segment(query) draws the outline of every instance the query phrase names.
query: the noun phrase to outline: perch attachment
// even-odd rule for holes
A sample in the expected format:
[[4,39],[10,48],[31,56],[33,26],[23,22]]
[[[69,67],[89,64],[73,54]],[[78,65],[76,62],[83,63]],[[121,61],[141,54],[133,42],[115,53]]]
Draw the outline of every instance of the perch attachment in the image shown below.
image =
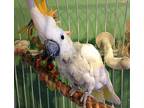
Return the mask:
[[17,40],[13,43],[15,44],[15,49],[14,47],[15,53],[23,52],[26,52],[29,48],[30,42],[26,40]]
[[96,38],[96,43],[98,47],[99,48],[100,48],[104,50],[104,59],[106,64],[110,67],[114,69],[129,69],[130,67],[130,61],[128,57],[114,57],[112,46],[114,44],[114,40],[112,35],[110,33],[106,32],[103,32],[99,34]]
[[36,56],[42,53],[42,49],[41,51],[35,50],[31,50],[29,49],[30,45],[30,42],[26,40],[17,40],[13,43],[15,44],[14,51],[15,49],[15,54],[19,53],[20,52],[29,52],[32,56]]

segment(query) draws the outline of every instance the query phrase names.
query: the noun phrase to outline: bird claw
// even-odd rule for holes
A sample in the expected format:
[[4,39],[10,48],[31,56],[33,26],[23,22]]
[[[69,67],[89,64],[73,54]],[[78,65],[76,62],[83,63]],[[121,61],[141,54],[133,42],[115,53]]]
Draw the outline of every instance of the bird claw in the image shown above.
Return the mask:
[[70,91],[69,92],[70,96],[74,96],[73,95],[76,91],[80,89],[77,85],[73,83]]
[[86,108],[86,104],[87,98],[89,95],[88,91],[87,93],[86,91],[82,96],[80,100],[80,102],[83,102],[83,108]]
[[87,92],[85,92],[80,99],[80,102],[83,102],[83,108],[86,108],[86,103],[88,96],[90,96],[94,98],[95,98],[95,97],[91,95]]
[[72,88],[69,92],[70,96],[74,96],[73,95],[77,90],[78,89]]
[[71,89],[69,92],[70,96],[74,96],[72,95],[77,91],[75,89]]
[[112,108],[115,108],[113,104],[112,103]]

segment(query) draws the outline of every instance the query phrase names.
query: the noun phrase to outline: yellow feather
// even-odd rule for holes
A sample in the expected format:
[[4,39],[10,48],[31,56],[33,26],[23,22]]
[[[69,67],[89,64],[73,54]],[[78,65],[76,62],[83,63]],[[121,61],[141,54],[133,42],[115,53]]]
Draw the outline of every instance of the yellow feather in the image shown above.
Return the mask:
[[38,0],[34,0],[34,2],[37,8],[39,9],[39,4]]
[[47,7],[46,0],[41,0],[41,2],[40,4],[38,0],[34,0],[35,3],[40,12],[44,15],[55,17],[56,15],[56,10],[51,10],[49,11]]
[[49,11],[48,10],[46,3],[46,0],[42,0],[42,1],[41,5],[45,14]]

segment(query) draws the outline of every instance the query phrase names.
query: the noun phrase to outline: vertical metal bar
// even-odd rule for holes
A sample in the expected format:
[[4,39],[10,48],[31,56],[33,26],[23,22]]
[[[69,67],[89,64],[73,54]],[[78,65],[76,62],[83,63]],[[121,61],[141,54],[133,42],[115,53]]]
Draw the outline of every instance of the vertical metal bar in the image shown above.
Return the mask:
[[86,43],[88,43],[89,39],[88,30],[88,25],[89,27],[88,23],[89,25],[88,14],[88,0],[86,0],[86,34],[87,38]]
[[[70,29],[71,24],[70,26],[70,21],[69,8],[67,0],[65,0],[66,4],[66,10],[68,22],[68,29],[70,32],[71,27]],[[63,102],[63,108],[65,108],[65,98],[66,97],[62,96]],[[56,92],[55,90],[55,95],[56,107],[57,108],[57,101]]]
[[[108,8],[107,10],[108,6],[107,8],[108,4],[108,0],[105,0],[105,20],[104,29],[106,33],[107,29],[107,12]],[[106,65],[105,61],[104,60],[104,65]]]
[[35,108],[34,96],[33,85],[32,72],[32,67],[30,65],[30,82],[31,80],[30,84],[31,82],[31,86],[32,98],[32,107]]
[[[127,105],[128,103],[127,108],[130,108],[130,92],[127,98]],[[130,89],[130,79],[129,81],[128,85],[129,83],[128,92]]]
[[38,84],[39,96],[39,100],[40,108],[42,108],[42,104],[41,97],[41,90],[40,83],[39,74],[37,75],[38,77]]
[[115,14],[114,12],[115,16],[115,20],[114,31],[114,49],[115,47],[115,41],[117,29],[117,23],[118,19],[117,21],[118,17],[117,11],[118,13],[117,9],[118,11],[118,0],[116,0],[116,1]]
[[121,108],[123,108],[123,70],[121,70]]
[[[128,6],[128,0],[126,2],[126,7],[124,20],[124,31],[125,29],[125,25],[127,16]],[[124,48],[125,36],[125,30],[124,32],[123,35],[124,33],[123,38],[123,46]]]
[[68,21],[68,29],[70,32],[70,20],[69,9],[68,2],[69,1],[65,0],[66,4],[66,9]]
[[[16,65],[14,64],[15,69],[14,67],[15,77],[16,84],[15,87],[16,85],[16,90],[18,102],[18,108],[20,108],[20,101],[19,88],[18,82],[17,75]],[[21,35],[19,35],[20,39],[21,41]],[[19,28],[19,23],[18,25],[18,30]]]
[[[115,14],[115,20],[114,33],[114,50],[115,48],[115,41],[116,37],[117,25],[117,21],[118,17],[117,13],[118,5],[118,0],[116,0],[116,4],[115,11],[114,16]],[[115,83],[114,85],[115,79],[115,70],[113,68],[112,75],[112,79],[113,87],[115,87]],[[113,104],[113,106],[114,106],[114,105]]]
[[[21,34],[21,33],[18,34],[20,41],[22,39]],[[19,23],[18,26],[18,31],[20,27],[19,28]]]
[[[59,20],[61,21],[59,8],[59,2],[58,1],[60,0],[54,0],[56,1],[56,5],[58,14]],[[61,26],[61,23],[60,24]]]
[[[117,28],[117,14],[118,4],[118,0],[116,0],[116,4],[115,11],[114,16],[115,14],[115,20],[114,33],[114,50],[116,46],[115,45],[116,34]],[[113,88],[115,84],[114,85],[115,80],[114,82],[115,78],[115,70],[113,68],[112,74],[112,78]]]
[[[115,83],[114,85],[115,79],[115,73],[114,75],[115,71],[116,70],[112,69],[112,79],[113,89],[115,87]],[[114,106],[114,104],[112,103],[113,108]]]
[[95,38],[98,32],[98,0],[96,0],[96,7],[95,20],[96,20],[95,27],[96,28],[95,31]]
[[62,96],[63,102],[63,108],[65,108],[65,98],[66,97]]
[[70,103],[70,108],[73,108],[73,104],[71,100]]
[[115,73],[114,75],[115,70],[113,68],[112,71],[112,83],[114,88],[114,83],[115,81],[114,82],[115,78]]
[[58,13],[58,16],[60,16],[59,9],[59,5],[58,0],[54,0],[56,1],[56,5]]
[[20,4],[19,0],[17,0],[18,2],[19,7],[21,11],[21,15],[23,16],[23,20],[26,21],[26,19],[24,13],[22,9],[21,2]]
[[79,32],[79,6],[77,0],[75,0],[76,8],[77,20],[77,31],[78,43],[79,41],[79,37],[80,39]]
[[15,74],[15,80],[16,84],[15,87],[16,85],[16,90],[18,103],[18,108],[20,108],[20,102],[19,89],[18,83],[17,74],[16,65],[13,66],[15,66],[14,70]]
[[[63,108],[65,108],[65,98],[66,97],[62,96],[63,104]],[[62,83],[64,80],[65,79],[62,79]],[[62,78],[63,78],[63,77],[62,76]]]
[[25,108],[27,108],[27,96],[26,91],[25,78],[24,66],[21,62],[22,67],[22,71],[23,83],[24,96],[25,102]]
[[55,99],[55,108],[58,108],[57,97],[56,90],[54,91]]
[[107,23],[108,11],[108,0],[106,0],[105,5],[105,33],[107,30]]
[[47,87],[46,91],[47,89],[47,107],[50,108],[49,105],[50,104],[49,101],[49,91]]
[[[123,69],[121,72],[121,97],[122,103],[121,104],[121,108],[123,108],[123,82],[124,84],[123,79]],[[126,2],[126,7],[124,19],[124,25],[123,23],[124,29],[125,30],[125,26],[127,14],[128,6],[128,0]],[[123,43],[122,47],[124,47],[125,39],[125,31],[123,33],[123,38],[122,45]]]
[[[73,104],[71,100],[70,103],[70,108],[73,108]],[[69,85],[70,85],[69,81],[68,84]]]

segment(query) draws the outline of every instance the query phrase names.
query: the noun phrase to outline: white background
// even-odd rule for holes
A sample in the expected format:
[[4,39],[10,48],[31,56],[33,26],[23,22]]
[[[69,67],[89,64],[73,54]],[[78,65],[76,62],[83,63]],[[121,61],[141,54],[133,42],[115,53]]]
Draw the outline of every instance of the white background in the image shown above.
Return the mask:
[[[0,3],[0,108],[13,108],[14,106],[14,0],[1,0]],[[131,19],[131,68],[130,75],[131,73],[130,80],[131,78],[130,84],[131,82],[130,93],[130,104],[131,102],[130,108],[144,108],[144,56],[144,7],[144,1],[142,0],[132,0],[130,1],[131,5],[131,11],[130,9]]]

